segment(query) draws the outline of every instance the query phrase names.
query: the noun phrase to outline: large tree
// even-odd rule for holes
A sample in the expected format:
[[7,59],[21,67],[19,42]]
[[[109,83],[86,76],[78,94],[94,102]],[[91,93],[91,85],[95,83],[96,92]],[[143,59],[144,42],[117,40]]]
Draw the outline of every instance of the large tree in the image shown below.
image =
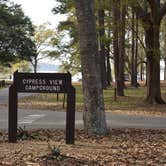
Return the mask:
[[118,0],[119,1],[113,0],[113,21],[114,25],[113,30],[113,41],[114,59],[115,76],[115,80],[117,91],[117,95],[120,96],[124,96],[124,65],[125,47],[125,27],[126,9],[126,5],[124,0],[122,4],[122,1]]
[[161,96],[160,81],[160,41],[159,43],[160,27],[161,21],[164,16],[166,13],[166,1],[159,2],[161,1],[159,0],[147,0],[148,9],[149,10],[146,10],[147,8],[143,8],[139,0],[131,0],[129,1],[136,13],[138,17],[142,22],[145,32],[146,54],[147,60],[147,96],[146,101],[149,103],[157,103],[161,104],[166,103],[162,100]]
[[0,3],[0,59],[1,65],[6,64],[19,58],[26,60],[29,60],[31,56],[34,56],[36,51],[35,45],[32,39],[33,35],[33,29],[32,24],[29,18],[25,16],[20,6],[15,4],[11,3],[7,0],[1,0]]
[[166,17],[165,17],[162,22],[161,27],[161,36],[160,36],[162,40],[160,43],[161,43],[161,59],[163,59],[164,63],[164,80],[166,80],[166,18],[165,20]]
[[136,31],[137,27],[136,29],[136,19],[134,10],[132,8],[131,14],[132,12],[132,20],[131,18],[132,22],[131,20],[132,28],[132,44],[131,55],[132,53],[131,58],[131,86],[136,87],[138,86],[137,81],[137,56],[136,52],[137,46],[137,37],[138,35]]
[[[58,46],[59,48],[59,54],[58,58],[60,59],[62,66],[61,64],[61,69],[65,71],[69,71],[68,70],[74,74],[81,72],[80,57],[78,46],[78,38],[77,23],[74,6],[74,0],[67,1],[65,0],[56,0],[56,2],[58,2],[53,9],[53,13],[56,14],[61,14],[61,15],[65,14],[65,17],[66,19],[58,23],[58,33],[61,34],[62,34],[61,41]],[[67,39],[69,38],[71,40],[66,40],[67,37]],[[64,36],[62,35],[65,34]]]
[[83,84],[84,104],[85,108],[84,109],[84,127],[87,134],[92,135],[96,134],[100,135],[104,135],[107,131],[105,115],[104,109],[104,105],[102,89],[100,74],[100,61],[99,63],[100,58],[98,54],[98,47],[95,18],[94,11],[94,0],[85,0],[87,1],[79,0],[75,0],[76,13],[78,22],[79,36],[80,48],[81,62],[82,70]]
[[35,74],[37,71],[38,62],[43,59],[51,57],[57,57],[55,56],[59,55],[57,48],[57,46],[59,43],[59,41],[57,33],[53,29],[49,28],[50,23],[46,23],[36,26],[34,25],[35,32],[34,33],[34,38],[36,49],[36,55],[32,57],[31,57],[30,61],[33,67],[34,71]]
[[104,4],[102,0],[98,0],[97,2],[98,10],[98,23],[99,29],[98,27],[99,31],[98,29],[99,33],[98,31],[99,48],[100,61],[101,71],[101,79],[102,87],[105,88],[107,87],[107,79],[106,62],[106,50],[105,33],[105,15]]

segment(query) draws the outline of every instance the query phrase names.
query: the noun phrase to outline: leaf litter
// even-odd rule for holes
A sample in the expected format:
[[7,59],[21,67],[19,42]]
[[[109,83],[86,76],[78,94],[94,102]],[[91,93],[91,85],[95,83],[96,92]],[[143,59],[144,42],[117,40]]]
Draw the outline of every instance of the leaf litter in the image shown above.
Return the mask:
[[7,142],[7,131],[0,131],[0,165],[5,166],[63,166],[111,166],[123,165],[130,166],[137,165],[162,166],[166,165],[166,130],[135,129],[110,129],[108,134],[105,136],[87,136],[83,130],[76,130],[75,135],[76,140],[74,145],[65,145],[65,130],[55,129],[57,130],[50,129],[44,130],[43,129],[39,130],[27,131],[38,136],[33,139],[33,137],[26,137],[28,138],[23,140],[20,138],[16,144]]

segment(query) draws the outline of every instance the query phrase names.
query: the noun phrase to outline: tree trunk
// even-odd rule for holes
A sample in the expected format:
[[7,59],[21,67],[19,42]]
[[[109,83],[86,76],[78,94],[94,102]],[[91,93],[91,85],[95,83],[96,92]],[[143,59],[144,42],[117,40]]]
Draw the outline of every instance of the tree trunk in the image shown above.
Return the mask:
[[145,30],[145,40],[146,46],[147,66],[148,70],[147,83],[147,96],[146,101],[151,104],[154,103],[164,104],[165,103],[162,99],[161,97],[160,80],[160,45],[159,41],[160,29],[161,20],[162,20],[166,13],[166,1],[162,2],[162,4],[160,0],[152,0],[144,1],[145,5],[143,9],[141,5],[140,4],[140,0],[136,0],[134,4],[132,1],[128,1],[132,6],[137,14],[139,18],[143,22],[143,26]]
[[34,63],[34,73],[37,73],[37,58],[35,56]]
[[131,85],[132,87],[136,87],[138,86],[137,83],[137,73],[136,71],[137,65],[136,61],[137,63],[136,50],[135,52],[136,48],[136,42],[137,38],[136,40],[137,37],[135,31],[135,14],[133,8],[132,11],[132,48],[131,52],[132,50],[131,65]]
[[139,32],[138,27],[138,18],[136,14],[136,34],[135,49],[135,60],[134,65],[135,63],[134,68],[134,83],[135,87],[138,87],[139,85],[137,81],[137,77],[138,71],[137,69],[138,65],[137,67],[138,63],[138,32],[139,34],[138,30]]
[[107,55],[107,85],[110,86],[111,86],[112,79],[111,66],[109,57]]
[[[148,63],[145,63],[145,76],[146,78],[145,78],[145,86],[147,86],[147,81],[148,81]],[[147,58],[146,58],[147,59]],[[147,61],[147,60],[146,60]]]
[[166,58],[164,58],[164,80],[166,80]]
[[145,29],[145,37],[147,56],[147,92],[147,96],[146,101],[150,104],[156,103],[163,104],[165,103],[161,97],[160,78],[160,48],[159,39],[159,35],[160,29],[159,31],[160,23],[155,25],[151,23],[151,25],[149,22],[149,28]]
[[144,78],[143,71],[144,73],[143,67],[143,63],[141,63],[140,66],[140,79],[142,82]]
[[109,47],[111,46],[107,45],[107,55],[106,53],[107,57],[107,85],[110,86],[111,86],[111,83],[113,79],[112,78],[111,68],[110,59],[110,48]]
[[118,29],[119,16],[118,14],[119,12],[117,8],[118,8],[117,4],[117,0],[115,3],[115,0],[112,2],[114,2],[113,5],[113,46],[114,58],[114,62],[115,78],[115,84],[117,83],[117,79],[119,78],[117,78],[119,71],[118,65],[119,63],[119,56],[118,58],[119,54],[119,44],[118,46],[119,41],[118,38],[119,40]]
[[125,31],[126,15],[126,7],[125,0],[122,2],[124,3],[120,3],[120,17],[119,34],[120,34],[119,37],[119,62],[118,66],[119,68],[118,79],[117,90],[117,94],[120,96],[124,96],[124,68],[125,47]]
[[[110,44],[111,44],[110,40],[108,40],[106,46],[106,59],[107,73],[107,85],[110,86],[112,81],[113,81],[111,70],[110,57]],[[107,38],[110,39],[111,37],[111,23],[109,20],[108,25],[108,34]],[[108,16],[111,18],[111,13],[109,10]]]
[[124,58],[123,41],[123,37],[121,32],[122,32],[120,28],[121,21],[120,16],[121,18],[120,2],[119,0],[117,1],[114,0],[113,3],[113,20],[114,24],[113,31],[113,43],[114,57],[115,75],[115,82],[117,91],[116,91],[118,96],[124,96],[124,77],[123,73],[124,67]]
[[79,0],[75,0],[76,9],[76,13],[78,22],[79,37],[80,47],[81,62],[82,68],[83,86],[84,102],[85,109],[84,110],[84,128],[86,133],[90,135],[105,135],[107,132],[106,121],[105,116],[104,105],[102,89],[100,73],[100,65],[99,60],[97,39],[96,26],[94,12],[94,1],[92,0],[85,0],[87,1]]
[[107,86],[107,79],[106,64],[106,57],[105,53],[106,55],[105,46],[105,39],[104,41],[105,36],[105,32],[104,19],[105,15],[104,10],[102,6],[102,2],[101,4],[100,0],[99,1],[99,3],[101,7],[99,7],[98,14],[99,31],[99,49],[100,55],[101,61],[100,59],[101,73],[101,77],[102,87],[105,89]]

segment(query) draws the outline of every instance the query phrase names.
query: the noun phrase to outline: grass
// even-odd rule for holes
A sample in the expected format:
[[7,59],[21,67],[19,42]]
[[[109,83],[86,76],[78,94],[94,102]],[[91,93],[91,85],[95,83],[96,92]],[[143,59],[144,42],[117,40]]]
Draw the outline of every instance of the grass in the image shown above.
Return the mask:
[[114,101],[114,88],[110,88],[106,90],[104,90],[104,94],[105,108],[109,110],[112,109],[110,110],[119,109],[127,109],[133,107],[143,101],[144,96],[145,92],[145,88],[143,87],[137,89],[135,88],[127,88],[123,91],[125,91],[125,96],[123,97],[117,97],[116,101]]
[[[105,109],[108,111],[128,110],[133,111],[139,110],[144,111],[150,110],[153,111],[166,112],[165,106],[153,105],[154,106],[147,105],[143,102],[146,96],[146,87],[142,85],[141,87],[137,88],[133,88],[128,85],[127,84],[127,88],[123,91],[125,91],[125,96],[123,97],[117,97],[117,101],[114,101],[114,87],[109,87],[105,90],[103,91],[104,95]],[[57,94],[39,94],[31,96],[22,98],[19,102],[19,107],[22,108],[31,108],[40,109],[57,110],[55,111],[61,110],[65,110],[62,108],[63,104],[64,94],[59,94],[59,99],[57,102]],[[83,101],[82,86],[80,85],[75,85],[76,91],[76,110],[79,111],[83,110]],[[166,101],[166,83],[162,82],[161,86],[163,99]]]

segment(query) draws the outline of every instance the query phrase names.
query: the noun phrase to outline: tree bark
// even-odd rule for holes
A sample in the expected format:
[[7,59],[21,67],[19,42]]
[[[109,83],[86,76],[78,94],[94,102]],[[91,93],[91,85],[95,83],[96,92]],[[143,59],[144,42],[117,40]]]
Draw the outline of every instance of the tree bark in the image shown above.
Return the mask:
[[100,73],[100,64],[99,60],[100,60],[98,53],[98,49],[96,27],[94,12],[94,0],[85,0],[87,1],[79,0],[75,0],[76,12],[78,23],[79,36],[80,48],[81,61],[82,69],[83,84],[84,104],[85,108],[84,109],[84,126],[85,132],[89,135],[105,135],[107,132],[106,121],[105,116],[104,105],[102,89]]
[[160,78],[160,47],[159,40],[160,26],[160,22],[157,24],[149,23],[149,27],[146,29],[145,30],[145,38],[147,53],[147,74],[147,94],[146,101],[150,104],[156,103],[163,104],[165,103],[161,97]]
[[166,58],[164,58],[164,80],[166,80]]
[[133,8],[132,11],[132,40],[131,55],[131,86],[134,86],[134,60],[135,54],[134,56],[135,52],[134,50],[135,48],[135,27],[134,20],[135,16],[134,18],[135,14]]
[[133,9],[132,10],[132,51],[131,66],[131,86],[136,88],[138,87],[137,78],[137,34],[138,36],[137,31],[135,13]]
[[[160,29],[160,25],[161,21],[166,13],[166,0],[161,6],[160,1],[161,0],[155,1],[156,0],[151,1],[149,0],[143,2],[147,2],[146,4],[150,8],[145,7],[145,9],[141,7],[141,6],[138,0],[136,0],[131,4],[138,16],[141,20],[143,22],[143,26],[145,30],[145,39],[146,47],[147,67],[147,96],[146,101],[151,104],[156,103],[163,104],[165,103],[161,97],[160,78],[160,46],[159,41]],[[151,10],[146,10],[146,9],[150,9]]]
[[122,22],[121,18],[120,18],[122,15],[120,8],[120,2],[119,0],[117,1],[114,0],[113,3],[113,20],[114,24],[113,31],[113,43],[114,57],[115,79],[115,83],[117,91],[116,91],[118,96],[124,96],[124,63],[124,51],[123,44],[124,36],[122,36],[121,26],[120,25]]
[[118,38],[119,40],[118,29],[119,16],[118,13],[119,13],[117,3],[116,5],[117,1],[116,3],[115,0],[113,2],[113,46],[114,58],[114,62],[115,78],[115,84],[117,83],[117,79],[119,78],[117,78],[119,71],[118,65],[119,63],[119,57],[118,59],[119,53],[119,47],[118,42],[119,44]]
[[137,80],[138,69],[137,71],[138,63],[138,35],[139,31],[138,27],[139,29],[138,24],[138,18],[136,14],[136,34],[135,49],[135,60],[134,64],[135,62],[134,69],[134,74],[135,72],[134,77],[134,84],[136,88],[137,86],[138,88],[139,84]]
[[143,67],[143,63],[141,63],[140,66],[140,80],[143,81],[144,77],[143,73],[144,73]]
[[106,53],[107,57],[106,56],[107,62],[106,60],[107,66],[106,64],[107,68],[107,85],[110,86],[111,86],[111,82],[113,81],[112,76],[111,70],[110,57],[110,45],[107,45]]
[[100,57],[101,61],[100,59],[101,73],[101,80],[103,89],[105,89],[107,86],[107,79],[106,64],[106,57],[105,42],[104,40],[105,36],[105,31],[104,20],[105,16],[104,9],[103,9],[101,0],[99,0],[98,4],[99,3],[100,5],[98,6],[100,6],[98,10],[98,15],[99,31],[99,49]]
[[[109,39],[106,44],[106,60],[107,74],[107,85],[110,86],[112,81],[113,81],[111,69],[110,58],[110,46],[111,42]],[[107,29],[108,33],[107,38],[110,39],[111,37],[111,23],[109,19],[108,26],[108,31]],[[108,17],[112,18],[111,17],[111,13],[109,10]]]
[[34,62],[34,73],[37,73],[37,66],[38,62],[37,64],[38,60],[37,62],[37,57],[35,57]]
[[110,58],[107,56],[107,85],[110,86],[111,86],[112,79],[111,66],[110,62]]
[[118,67],[119,67],[118,80],[117,91],[119,92],[117,92],[119,96],[124,96],[124,86],[125,88],[124,81],[124,70],[125,54],[125,32],[126,16],[126,4],[125,0],[123,0],[123,4],[120,0],[121,4],[120,2],[120,17],[119,34],[120,34],[119,37],[119,63]]

